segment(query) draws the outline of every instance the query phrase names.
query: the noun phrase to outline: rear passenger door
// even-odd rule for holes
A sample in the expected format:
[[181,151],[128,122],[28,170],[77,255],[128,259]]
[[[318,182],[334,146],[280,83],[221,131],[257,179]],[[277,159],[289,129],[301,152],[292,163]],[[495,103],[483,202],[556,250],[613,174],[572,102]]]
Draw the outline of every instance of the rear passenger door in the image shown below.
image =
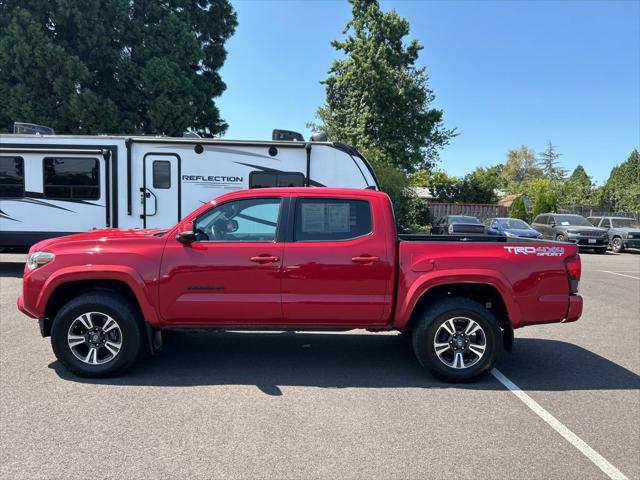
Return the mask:
[[535,218],[533,224],[532,222],[532,227],[543,235],[543,238],[547,239],[550,238],[549,233],[549,227],[547,224],[548,219],[548,215],[540,215]]
[[285,244],[282,279],[282,295],[283,315],[285,323],[293,325],[342,326],[374,325],[386,321],[386,313],[391,304],[393,274],[391,253],[387,252],[387,238],[378,219],[372,215],[375,198],[363,199],[324,197],[297,197],[292,204],[292,221]]

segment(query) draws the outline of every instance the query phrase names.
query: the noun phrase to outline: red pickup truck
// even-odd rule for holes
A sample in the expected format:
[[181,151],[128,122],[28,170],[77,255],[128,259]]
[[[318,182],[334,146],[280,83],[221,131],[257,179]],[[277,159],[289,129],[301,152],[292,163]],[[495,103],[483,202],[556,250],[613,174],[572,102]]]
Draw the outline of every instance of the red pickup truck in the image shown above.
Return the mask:
[[141,353],[153,353],[161,347],[163,329],[183,328],[329,330],[367,329],[373,331],[395,330],[410,333],[414,350],[421,364],[443,379],[453,381],[473,378],[492,368],[501,351],[511,349],[514,329],[531,324],[577,321],[582,311],[582,298],[576,293],[582,267],[575,244],[490,236],[397,235],[391,201],[385,193],[369,190],[318,188],[269,188],[229,193],[196,210],[170,230],[101,230],[42,241],[31,248],[24,274],[22,295],[17,307],[28,316],[39,319],[42,336],[51,336],[52,348],[59,361],[72,372],[85,376],[117,375],[133,365]]

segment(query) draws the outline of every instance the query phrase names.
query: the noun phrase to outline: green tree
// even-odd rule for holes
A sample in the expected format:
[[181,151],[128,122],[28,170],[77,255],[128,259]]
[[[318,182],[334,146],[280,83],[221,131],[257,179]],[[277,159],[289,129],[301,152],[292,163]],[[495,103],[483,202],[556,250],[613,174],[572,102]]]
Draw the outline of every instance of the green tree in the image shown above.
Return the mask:
[[344,28],[346,39],[333,41],[332,46],[341,53],[341,58],[333,62],[327,79],[322,82],[326,89],[326,105],[318,109],[317,116],[321,123],[313,126],[327,134],[329,138],[351,144],[360,150],[375,148],[380,154],[380,158],[375,160],[376,164],[387,163],[409,174],[418,169],[430,168],[437,157],[437,153],[456,133],[443,127],[443,111],[431,108],[435,95],[428,86],[428,78],[425,68],[416,66],[419,53],[423,48],[416,39],[405,44],[405,38],[409,33],[409,22],[394,11],[382,12],[377,0],[352,0],[352,18]]
[[461,182],[458,195],[458,201],[472,203],[494,203],[498,200],[496,191],[500,189],[503,185],[502,170],[502,165],[488,167],[480,167],[464,177]]
[[555,146],[549,141],[546,149],[538,155],[538,165],[547,179],[553,181],[562,181],[566,175],[566,171],[559,166],[559,159],[561,155],[557,150],[557,147]]
[[455,135],[455,131],[444,128],[442,111],[432,108],[434,94],[428,86],[428,78],[425,68],[415,66],[422,46],[414,39],[405,45],[405,38],[409,33],[409,23],[394,11],[383,12],[376,0],[352,0],[352,17],[343,31],[346,39],[333,41],[332,46],[341,53],[341,58],[333,62],[327,79],[322,82],[326,90],[326,104],[316,112],[321,124],[308,124],[313,128],[327,134],[330,139],[353,145],[371,161],[380,179],[382,189],[391,196],[397,212],[396,217],[401,228],[411,224],[411,214],[417,201],[412,195],[407,176],[418,169],[430,169],[437,158],[437,152]]
[[458,177],[451,176],[442,170],[439,169],[431,171],[423,170],[415,173],[411,177],[411,186],[418,187],[428,188],[434,200],[442,202],[451,202],[458,201],[461,187],[461,181]]
[[508,150],[507,159],[502,170],[503,181],[508,187],[510,191],[520,192],[523,185],[530,181],[543,176],[542,170],[537,167],[535,152],[531,149],[523,145],[517,149]]
[[525,221],[529,221],[529,217],[526,209],[523,196],[519,194],[519,196],[515,198],[511,206],[510,211],[510,217],[520,219]]
[[218,72],[226,57],[224,43],[233,33],[237,24],[235,12],[227,0],[216,0],[159,2],[154,0],[67,0],[63,2],[44,0],[5,0],[0,2],[0,92],[0,131],[9,131],[14,120],[50,125],[59,133],[145,133],[179,135],[188,128],[208,137],[227,129],[213,101],[226,88]]
[[613,168],[603,190],[603,201],[611,205],[616,211],[640,211],[640,154],[637,149],[632,151],[627,160],[623,163]]
[[591,197],[593,189],[593,185],[591,179],[587,174],[584,168],[579,164],[563,185],[561,197],[563,204],[572,206],[573,205],[588,205],[591,201]]

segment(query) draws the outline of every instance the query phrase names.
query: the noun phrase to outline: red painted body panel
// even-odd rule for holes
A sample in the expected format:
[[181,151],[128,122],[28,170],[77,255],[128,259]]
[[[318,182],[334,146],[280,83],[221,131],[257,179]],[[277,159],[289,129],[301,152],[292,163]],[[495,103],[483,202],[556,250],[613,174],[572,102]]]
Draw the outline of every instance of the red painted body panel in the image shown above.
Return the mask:
[[[101,230],[43,241],[30,249],[55,253],[55,260],[32,271],[25,268],[22,294],[17,307],[31,317],[44,317],[47,305],[56,288],[68,282],[111,280],[125,283],[136,297],[146,321],[155,327],[180,326],[327,328],[404,328],[420,298],[432,288],[450,284],[481,284],[491,286],[499,292],[514,328],[532,324],[576,320],[582,312],[582,297],[570,294],[565,259],[577,253],[577,247],[567,244],[554,256],[517,252],[512,248],[520,244],[494,242],[398,241],[391,204],[386,194],[368,190],[313,188],[268,189],[268,196],[351,198],[370,201],[374,228],[371,234],[348,241],[313,242],[195,243],[187,247],[174,239],[177,233],[192,229],[193,220],[212,206],[236,199],[265,196],[265,189],[234,192],[202,206],[161,237],[158,230]],[[254,263],[250,257],[269,254],[279,259],[273,263]],[[353,257],[376,256],[376,262],[352,261]]]

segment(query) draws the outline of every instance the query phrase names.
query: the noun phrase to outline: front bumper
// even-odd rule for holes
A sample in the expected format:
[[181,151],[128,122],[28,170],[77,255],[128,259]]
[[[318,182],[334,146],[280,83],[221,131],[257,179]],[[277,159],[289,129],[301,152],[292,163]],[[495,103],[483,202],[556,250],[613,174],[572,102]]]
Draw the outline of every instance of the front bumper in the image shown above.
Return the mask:
[[593,237],[571,236],[571,234],[568,238],[570,242],[571,242],[577,245],[581,248],[607,248],[609,241],[607,237]]
[[31,318],[38,318],[38,317],[26,309],[22,295],[20,295],[17,300],[17,307],[19,311]]
[[582,313],[583,309],[583,301],[582,297],[578,294],[571,294],[569,297],[569,306],[567,312],[566,317],[563,323],[568,323],[573,322],[579,319]]
[[625,248],[640,248],[640,238],[635,238],[631,239],[623,239],[623,244]]

